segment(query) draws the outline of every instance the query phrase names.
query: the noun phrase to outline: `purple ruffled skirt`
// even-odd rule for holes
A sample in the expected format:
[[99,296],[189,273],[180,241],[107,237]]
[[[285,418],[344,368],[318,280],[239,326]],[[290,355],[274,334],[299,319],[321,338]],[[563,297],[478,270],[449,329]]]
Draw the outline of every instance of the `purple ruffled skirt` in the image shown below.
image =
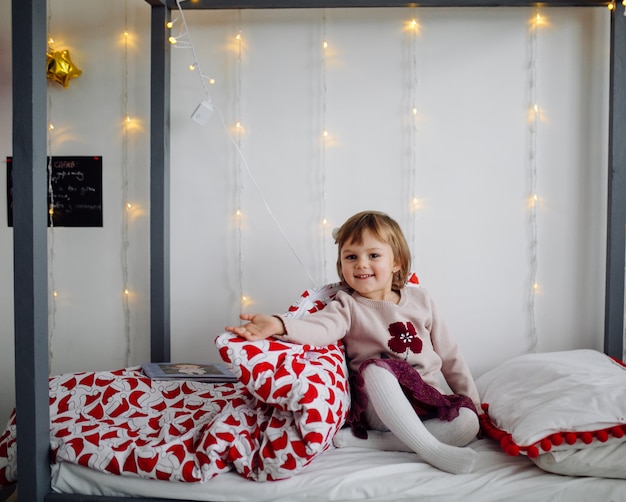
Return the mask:
[[404,393],[418,416],[424,420],[434,418],[447,421],[455,419],[459,414],[459,408],[464,407],[469,408],[476,413],[475,406],[469,397],[455,394],[445,395],[440,393],[437,389],[423,381],[418,371],[404,360],[386,359],[368,359],[361,364],[357,374],[353,373],[350,378],[352,403],[347,422],[355,436],[362,439],[366,439],[369,426],[366,419],[365,411],[368,405],[368,399],[364,386],[364,381],[362,375],[364,368],[370,364],[375,364],[388,370],[396,377],[401,386]]

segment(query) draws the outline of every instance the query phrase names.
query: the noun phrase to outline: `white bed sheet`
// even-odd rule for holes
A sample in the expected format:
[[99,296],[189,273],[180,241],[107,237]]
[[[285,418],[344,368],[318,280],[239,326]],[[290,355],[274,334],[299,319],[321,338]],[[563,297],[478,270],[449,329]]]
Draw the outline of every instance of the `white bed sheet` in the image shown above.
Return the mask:
[[337,502],[361,500],[395,502],[403,500],[424,501],[507,501],[619,502],[626,501],[626,480],[563,476],[544,472],[524,456],[512,457],[502,453],[496,443],[488,439],[474,441],[470,446],[480,453],[475,472],[465,475],[451,475],[438,470],[419,460],[418,456],[408,453],[375,451],[357,448],[331,449],[317,457],[302,473],[286,480],[262,483],[247,480],[232,472],[222,474],[203,484],[186,484],[115,476],[90,470],[81,466],[64,463],[52,466],[52,487],[57,492],[117,496],[148,496],[186,500],[222,502],[295,502],[300,500]]

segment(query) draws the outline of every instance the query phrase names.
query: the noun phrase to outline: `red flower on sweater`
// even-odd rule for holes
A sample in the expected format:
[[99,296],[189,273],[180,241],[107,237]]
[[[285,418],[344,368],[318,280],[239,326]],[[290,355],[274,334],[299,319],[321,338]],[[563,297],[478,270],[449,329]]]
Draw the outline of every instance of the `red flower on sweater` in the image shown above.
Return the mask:
[[391,338],[388,342],[389,348],[394,352],[401,354],[407,351],[407,349],[414,353],[421,353],[422,349],[422,342],[418,335],[414,325],[410,322],[405,323],[399,322],[389,324],[389,331],[391,335]]

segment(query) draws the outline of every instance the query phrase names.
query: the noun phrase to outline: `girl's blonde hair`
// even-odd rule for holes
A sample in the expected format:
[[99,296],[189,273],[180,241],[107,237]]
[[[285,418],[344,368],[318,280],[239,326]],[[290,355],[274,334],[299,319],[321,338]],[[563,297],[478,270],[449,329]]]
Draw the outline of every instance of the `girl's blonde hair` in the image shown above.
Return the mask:
[[395,261],[399,264],[400,268],[393,276],[392,289],[397,290],[404,288],[411,266],[411,255],[408,245],[401,229],[397,222],[386,214],[378,211],[363,211],[349,218],[337,231],[334,235],[338,248],[337,270],[341,281],[345,282],[342,272],[341,261],[341,250],[345,243],[362,244],[364,231],[368,230],[377,238],[391,247]]

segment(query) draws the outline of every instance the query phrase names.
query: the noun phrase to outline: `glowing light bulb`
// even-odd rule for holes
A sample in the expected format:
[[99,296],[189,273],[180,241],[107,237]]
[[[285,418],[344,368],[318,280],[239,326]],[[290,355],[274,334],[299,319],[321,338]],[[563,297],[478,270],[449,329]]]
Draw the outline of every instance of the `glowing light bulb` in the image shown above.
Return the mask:
[[127,123],[130,123],[132,121],[131,117],[127,115],[126,120]]
[[129,201],[126,205],[127,209],[129,209],[129,211],[132,207],[132,205]]
[[124,293],[127,297],[130,293],[128,289],[124,289]]
[[235,38],[237,39],[235,40],[241,41],[242,39],[242,37],[240,33],[238,33]]
[[423,208],[423,204],[418,197],[414,196],[411,202],[411,207],[412,211],[417,211]]
[[536,290],[540,289],[539,288],[539,287],[538,283],[534,283],[533,285],[533,289]]
[[413,19],[410,24],[410,25],[412,29],[416,29],[418,24],[417,25],[417,21],[414,19]]
[[189,65],[189,69],[190,71],[194,71],[195,70],[197,66],[196,67],[196,63],[193,63]]
[[51,36],[48,40],[48,44],[54,44],[54,40]]
[[240,209],[237,209],[235,214],[237,215],[235,216],[239,216],[238,217],[242,215],[242,213]]
[[533,108],[535,112],[538,112],[539,110],[539,108],[537,104],[535,104]]
[[209,84],[211,84],[211,85],[215,84],[215,79],[211,78],[209,80]]
[[417,115],[418,111],[416,107],[413,107],[412,110],[412,112],[414,116]]
[[54,291],[53,292],[53,297],[57,298],[56,297],[58,296],[58,292],[56,290]]
[[48,127],[48,128],[50,131],[54,130],[54,126],[51,122]]
[[329,134],[327,130],[325,128],[322,132],[322,135],[325,137],[327,137]]
[[615,5],[612,1],[611,3],[609,3],[607,7],[608,7],[609,10],[613,10],[615,9]]
[[174,23],[173,21],[170,21],[166,23],[166,27],[169,29],[171,29],[173,27]]
[[54,213],[54,209],[55,208],[51,207],[49,209],[49,215],[53,215]]
[[129,34],[126,30],[123,34],[124,36],[124,37],[128,38]]
[[326,226],[327,224],[327,220],[325,217],[322,221],[322,225]]
[[241,129],[242,125],[241,126],[241,122],[237,122],[236,125],[236,127],[237,129]]
[[173,45],[175,45],[177,43],[177,39],[175,37],[171,36],[168,39],[169,43]]
[[328,44],[325,40],[322,44],[323,49],[327,49],[328,48]]

